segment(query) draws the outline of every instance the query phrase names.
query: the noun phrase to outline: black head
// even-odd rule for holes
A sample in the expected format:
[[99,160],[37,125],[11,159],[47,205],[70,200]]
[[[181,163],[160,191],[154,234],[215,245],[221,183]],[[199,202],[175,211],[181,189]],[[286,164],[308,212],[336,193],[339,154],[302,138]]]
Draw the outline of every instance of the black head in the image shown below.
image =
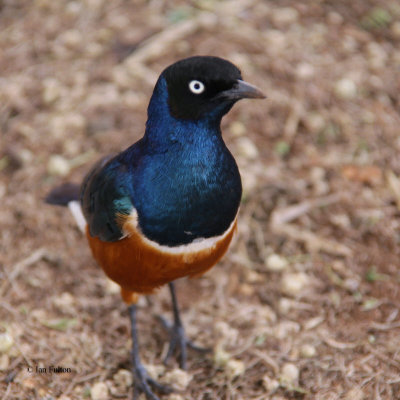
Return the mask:
[[207,116],[222,117],[233,105],[237,101],[243,98],[264,98],[265,96],[255,87],[243,81],[240,70],[234,65],[228,61],[217,57],[205,56],[194,56],[177,62],[166,68],[162,74],[166,81],[168,90],[168,102],[171,114],[176,118],[190,120],[197,120]]

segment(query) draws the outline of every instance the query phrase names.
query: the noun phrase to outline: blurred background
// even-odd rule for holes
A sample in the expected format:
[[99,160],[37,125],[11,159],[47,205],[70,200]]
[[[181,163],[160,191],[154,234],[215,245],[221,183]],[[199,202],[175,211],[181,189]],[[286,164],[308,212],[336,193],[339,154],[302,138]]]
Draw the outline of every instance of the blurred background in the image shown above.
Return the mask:
[[[388,0],[257,1],[253,0],[200,1],[2,0],[0,5],[0,397],[4,399],[126,399],[131,395],[129,322],[117,289],[96,265],[83,238],[67,210],[46,205],[42,200],[51,188],[64,181],[79,182],[92,163],[106,153],[121,151],[143,135],[147,104],[159,73],[173,61],[192,55],[217,55],[228,59],[241,68],[244,79],[260,87],[268,97],[265,101],[239,103],[223,121],[223,136],[241,168],[244,190],[236,239],[224,261],[200,279],[178,281],[178,292],[188,333],[197,343],[215,348],[207,357],[190,353],[188,373],[160,365],[165,352],[167,336],[154,317],[158,313],[170,314],[169,296],[164,287],[156,295],[142,299],[139,326],[142,355],[151,373],[181,389],[168,399],[400,399],[400,270],[400,131],[400,2]],[[73,372],[61,374],[30,373],[27,367],[69,367]]]

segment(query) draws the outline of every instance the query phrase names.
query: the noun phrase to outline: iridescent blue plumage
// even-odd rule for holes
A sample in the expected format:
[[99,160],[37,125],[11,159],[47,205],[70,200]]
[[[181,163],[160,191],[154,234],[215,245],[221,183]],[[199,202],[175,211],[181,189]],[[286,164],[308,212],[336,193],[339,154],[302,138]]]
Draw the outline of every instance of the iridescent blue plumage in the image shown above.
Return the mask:
[[[241,80],[240,70],[227,61],[212,57],[194,57],[174,64],[162,73],[155,87],[148,109],[148,117],[144,137],[126,150],[93,171],[84,182],[81,199],[84,213],[92,236],[97,236],[104,241],[115,241],[123,236],[117,216],[130,213],[134,207],[137,212],[140,230],[148,238],[162,245],[175,246],[189,243],[197,239],[221,235],[228,229],[237,214],[242,190],[239,172],[235,161],[222,139],[220,128],[220,120],[238,99],[245,97],[260,97],[260,92]],[[187,83],[194,79],[204,81],[204,92],[191,93]]]
[[[140,228],[147,237],[161,244],[176,245],[189,243],[195,239],[219,235],[226,231],[236,216],[241,196],[241,183],[238,169],[232,156],[222,140],[219,124],[222,116],[216,113],[196,121],[175,119],[168,111],[167,96],[165,80],[161,79],[156,88],[149,109],[149,118],[144,141],[151,150],[151,154],[145,156],[133,173],[133,203],[138,212]],[[124,156],[129,158],[129,152]]]
[[94,178],[91,182],[92,207],[90,211],[84,206],[92,235],[98,236],[103,240],[118,240],[122,235],[115,217],[116,213],[129,214],[133,206],[137,210],[141,231],[151,240],[170,246],[189,243],[197,238],[210,237],[222,234],[231,224],[237,212],[241,195],[241,184],[239,172],[234,159],[223,142],[219,126],[221,115],[215,114],[198,121],[179,120],[170,115],[167,102],[168,96],[165,79],[161,78],[156,87],[149,106],[147,123],[144,138],[110,161],[104,169],[94,174]]

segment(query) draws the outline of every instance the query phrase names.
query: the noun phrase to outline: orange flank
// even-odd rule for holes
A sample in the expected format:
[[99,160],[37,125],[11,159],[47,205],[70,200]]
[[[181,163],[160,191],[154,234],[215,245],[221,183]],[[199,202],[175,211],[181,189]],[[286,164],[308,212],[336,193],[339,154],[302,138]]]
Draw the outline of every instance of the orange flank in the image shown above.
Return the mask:
[[227,232],[214,240],[204,239],[210,246],[206,247],[201,245],[201,242],[191,244],[177,248],[158,245],[144,237],[132,223],[125,223],[124,228],[129,234],[117,242],[105,242],[96,237],[91,236],[87,226],[86,234],[94,257],[109,278],[120,285],[122,298],[127,303],[136,303],[139,294],[146,294],[163,285],[176,279],[187,276],[192,277],[200,276],[217,263],[227,250],[232,239],[236,226],[236,219]]

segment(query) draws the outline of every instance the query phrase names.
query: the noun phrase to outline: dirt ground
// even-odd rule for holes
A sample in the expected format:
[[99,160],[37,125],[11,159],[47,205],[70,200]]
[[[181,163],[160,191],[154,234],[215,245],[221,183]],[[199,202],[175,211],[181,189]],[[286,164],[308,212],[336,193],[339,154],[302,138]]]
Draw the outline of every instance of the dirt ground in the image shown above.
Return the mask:
[[[139,329],[142,356],[151,373],[180,389],[164,399],[325,399],[400,399],[400,245],[400,2],[393,0],[258,1],[254,0],[132,1],[1,0],[0,9],[0,399],[126,399],[131,397],[129,320],[116,286],[109,282],[90,256],[88,245],[66,209],[45,205],[43,199],[50,189],[62,181],[78,182],[98,157],[125,148],[143,135],[147,104],[158,74],[170,63],[190,55],[207,54],[225,57],[240,67],[246,80],[259,86],[267,95],[267,101],[241,101],[223,121],[224,138],[240,166],[244,189],[237,237],[223,261],[201,279],[178,281],[178,291],[187,332],[199,344],[214,348],[207,356],[191,353],[186,375],[174,363],[162,368],[167,336],[154,316],[161,313],[170,316],[170,301],[166,288],[140,302]],[[49,371],[50,366],[67,368],[62,374]]]

